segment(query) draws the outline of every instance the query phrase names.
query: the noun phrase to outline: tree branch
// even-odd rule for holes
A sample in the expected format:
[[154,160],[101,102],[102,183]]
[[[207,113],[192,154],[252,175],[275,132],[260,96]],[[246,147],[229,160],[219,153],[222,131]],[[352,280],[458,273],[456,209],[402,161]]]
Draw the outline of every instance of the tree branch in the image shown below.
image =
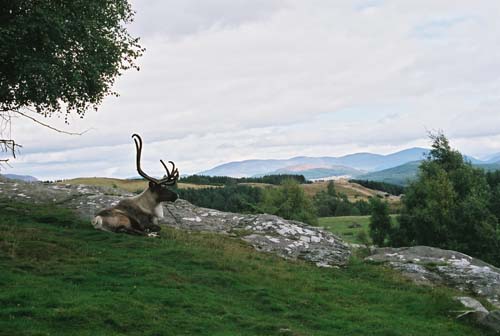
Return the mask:
[[[57,132],[69,135],[82,135],[88,132],[91,129],[88,129],[82,132],[70,132],[59,129],[52,126],[43,122],[42,122],[35,118],[17,110],[15,110],[11,112],[13,112],[31,120],[41,125]],[[29,111],[34,112],[32,111],[28,109]]]
[[[0,136],[6,137],[6,139],[0,139],[0,152],[4,152],[9,153],[14,158],[16,158],[16,152],[20,152],[17,150],[23,146],[18,144],[12,139],[11,132],[12,118],[17,114],[18,116],[23,117],[29,119],[34,122],[56,132],[69,135],[83,135],[91,129],[88,129],[82,132],[71,132],[60,129],[43,122],[27,114],[16,109],[6,109],[2,108],[0,111]],[[5,165],[10,166],[9,159],[0,158],[0,171]],[[37,112],[25,107],[23,107],[27,110],[31,112],[35,113]]]
[[[16,144],[14,140],[10,139],[0,139],[0,150],[4,152],[11,152],[13,157],[16,158],[16,148],[22,148],[22,146],[18,144]],[[7,160],[9,159],[2,159],[4,160],[0,160],[0,161],[5,162],[9,161]]]

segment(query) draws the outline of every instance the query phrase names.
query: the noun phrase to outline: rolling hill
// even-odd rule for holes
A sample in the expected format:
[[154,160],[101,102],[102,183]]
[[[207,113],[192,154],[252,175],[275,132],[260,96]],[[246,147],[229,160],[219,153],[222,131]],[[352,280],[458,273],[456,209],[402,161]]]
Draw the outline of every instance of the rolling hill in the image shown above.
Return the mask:
[[[334,169],[339,166],[349,167],[354,170],[363,171],[375,171],[395,167],[411,161],[421,160],[428,151],[428,149],[421,148],[412,148],[387,155],[367,153],[360,153],[352,154],[340,157],[308,157],[304,156],[280,160],[248,160],[236,162],[231,162],[220,165],[208,170],[198,173],[198,175],[219,176],[246,177],[261,175],[270,174],[279,170],[289,171],[290,167],[294,167],[302,165],[309,167],[301,171],[294,169],[295,173],[302,173],[313,168]],[[329,172],[325,171],[326,175],[320,176],[316,174],[317,178],[332,176]]]
[[[400,166],[395,167],[388,169],[369,173],[362,175],[357,178],[361,179],[390,183],[400,185],[407,185],[412,179],[416,178],[420,161],[413,161]],[[476,167],[481,168],[487,171],[493,171],[500,170],[500,161],[499,163],[483,164],[485,163],[477,164],[472,164]]]
[[496,153],[496,154],[491,155],[487,157],[484,161],[488,164],[496,163],[500,163],[500,153]]
[[295,166],[283,168],[270,173],[271,175],[284,174],[300,174],[304,176],[308,180],[320,179],[343,176],[358,176],[364,174],[364,172],[360,170],[345,166],[334,165],[334,166],[319,167],[303,166]]
[[13,180],[18,180],[26,182],[35,182],[39,180],[36,177],[28,175],[7,174],[6,174],[0,174],[2,177]]
[[383,182],[400,185],[406,185],[410,181],[416,177],[418,172],[418,168],[420,164],[420,161],[412,161],[399,166],[383,170],[362,175],[358,177],[359,179],[376,181]]

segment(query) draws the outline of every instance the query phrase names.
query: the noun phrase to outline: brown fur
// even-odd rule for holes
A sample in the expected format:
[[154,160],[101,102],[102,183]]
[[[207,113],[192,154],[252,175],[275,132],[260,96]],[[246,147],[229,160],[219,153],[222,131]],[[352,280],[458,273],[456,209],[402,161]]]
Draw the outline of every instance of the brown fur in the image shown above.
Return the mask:
[[168,161],[172,166],[170,171],[163,160],[159,160],[167,172],[163,178],[158,179],[148,176],[141,168],[140,164],[142,148],[142,138],[138,135],[133,133],[132,137],[135,143],[137,152],[136,158],[137,172],[144,178],[149,181],[148,188],[139,195],[121,201],[114,207],[102,210],[98,212],[92,221],[94,228],[106,231],[115,232],[121,232],[144,235],[153,232],[157,232],[162,229],[157,225],[158,219],[163,217],[163,209],[161,203],[167,201],[175,201],[178,197],[176,193],[170,190],[167,186],[175,184],[179,177],[179,172],[172,161]]
[[174,201],[178,198],[177,194],[165,187],[156,185],[151,181],[149,185],[144,192],[137,196],[122,200],[114,207],[102,210],[98,212],[92,221],[93,228],[111,232],[120,232],[134,234],[145,235],[152,232],[159,232],[161,229],[157,224],[159,218],[163,217],[163,211],[161,203],[165,201]]

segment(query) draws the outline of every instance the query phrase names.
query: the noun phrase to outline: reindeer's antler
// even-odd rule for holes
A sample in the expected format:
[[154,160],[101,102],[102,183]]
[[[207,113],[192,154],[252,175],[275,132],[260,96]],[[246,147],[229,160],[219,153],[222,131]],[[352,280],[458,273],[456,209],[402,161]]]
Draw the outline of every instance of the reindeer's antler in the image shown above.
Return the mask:
[[136,162],[137,170],[140,176],[141,176],[147,180],[153,182],[157,184],[166,185],[174,185],[177,181],[179,177],[179,173],[177,168],[175,166],[174,162],[168,161],[172,166],[172,170],[169,170],[167,166],[162,159],[160,161],[167,173],[164,178],[158,180],[148,175],[142,170],[140,165],[142,148],[142,141],[141,137],[137,134],[133,134],[132,137],[135,143],[137,152],[136,157]]

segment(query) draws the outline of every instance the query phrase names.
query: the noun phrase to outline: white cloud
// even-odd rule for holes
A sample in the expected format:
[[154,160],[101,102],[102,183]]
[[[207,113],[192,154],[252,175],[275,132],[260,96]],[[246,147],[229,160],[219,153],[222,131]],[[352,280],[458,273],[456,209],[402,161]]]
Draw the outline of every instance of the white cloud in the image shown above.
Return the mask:
[[[136,2],[137,21],[133,29],[141,33],[146,55],[140,60],[141,72],[127,72],[116,84],[121,98],[108,98],[98,113],[90,111],[83,120],[74,120],[72,128],[93,130],[80,137],[70,137],[54,133],[26,121],[16,120],[14,132],[16,138],[25,145],[25,153],[11,171],[49,177],[91,175],[99,175],[95,170],[116,176],[134,176],[132,133],[139,132],[146,140],[151,172],[162,173],[157,161],[161,157],[175,160],[184,174],[208,169],[215,164],[239,159],[286,157],[298,155],[338,155],[360,150],[384,153],[417,144],[426,144],[426,129],[443,129],[460,149],[474,156],[500,151],[500,101],[498,94],[500,87],[500,22],[496,19],[500,4],[496,1],[405,1],[280,1],[218,0],[200,1],[166,1]],[[81,162],[67,171],[59,168],[76,161]]]

